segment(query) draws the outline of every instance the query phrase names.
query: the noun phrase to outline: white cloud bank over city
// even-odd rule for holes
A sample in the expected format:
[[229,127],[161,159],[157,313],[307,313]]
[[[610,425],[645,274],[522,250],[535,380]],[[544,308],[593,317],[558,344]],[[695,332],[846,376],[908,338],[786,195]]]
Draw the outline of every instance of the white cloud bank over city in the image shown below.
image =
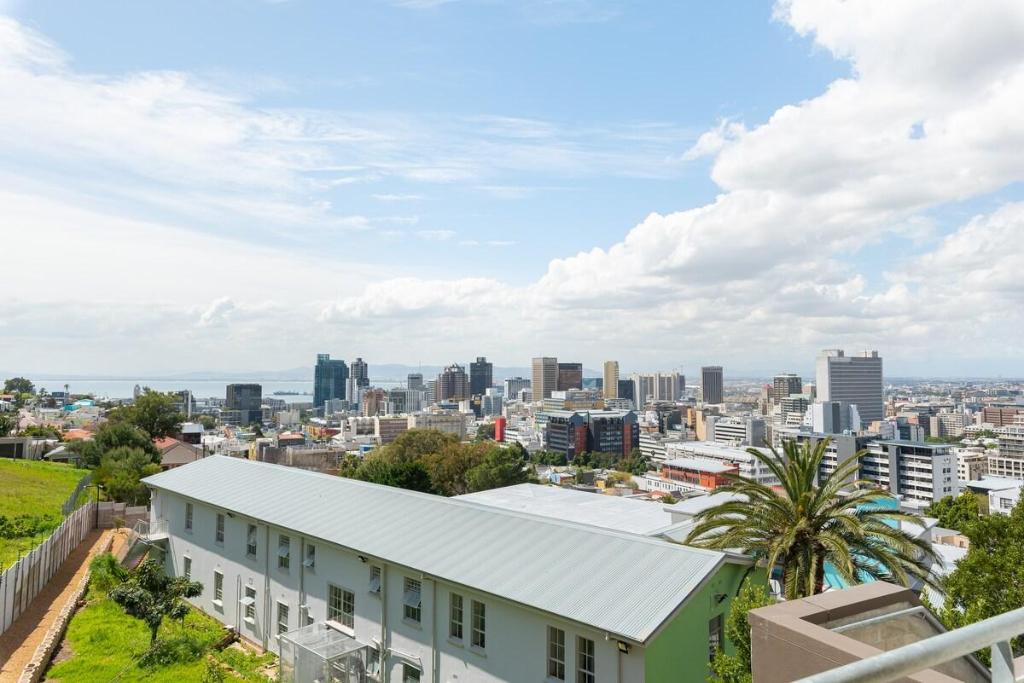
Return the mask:
[[[487,181],[488,164],[592,170],[625,163],[636,177],[662,171],[643,150],[629,156],[563,140],[543,122],[489,117],[466,130],[491,146],[471,154],[454,143],[430,150],[397,133],[408,128],[354,120],[330,112],[262,111],[180,73],[86,74],[45,37],[10,19],[0,21],[0,144],[18,164],[0,164],[0,235],[7,292],[0,300],[0,369],[116,373],[230,369],[271,369],[303,365],[319,350],[383,362],[440,362],[486,354],[503,365],[524,365],[532,355],[551,354],[596,363],[618,357],[625,368],[692,367],[702,362],[760,371],[805,369],[819,347],[879,348],[891,370],[917,374],[1024,373],[1024,203],[999,199],[999,193],[1024,179],[1024,2],[794,0],[778,4],[775,17],[852,68],[817,96],[779,108],[765,122],[715,121],[690,149],[678,149],[678,164],[708,158],[720,194],[709,204],[643,219],[616,244],[554,259],[533,283],[513,285],[498,278],[447,279],[320,257],[306,246],[319,236],[359,230],[403,230],[422,241],[456,241],[454,231],[342,214],[317,197],[318,182],[366,182],[391,174],[419,182]],[[269,241],[278,229],[297,248],[263,247],[246,231],[251,218]],[[894,245],[905,250],[881,273],[862,254]],[[370,190],[403,209],[419,198]],[[953,232],[939,230],[935,222],[960,214]],[[331,169],[331,181],[310,173]]]

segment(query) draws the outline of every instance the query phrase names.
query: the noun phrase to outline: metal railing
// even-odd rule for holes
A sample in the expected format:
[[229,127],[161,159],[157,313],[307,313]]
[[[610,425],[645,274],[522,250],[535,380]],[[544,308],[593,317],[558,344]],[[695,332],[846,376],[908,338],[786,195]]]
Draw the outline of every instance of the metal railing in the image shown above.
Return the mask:
[[991,646],[992,662],[991,679],[993,683],[1013,683],[1023,679],[1015,673],[1010,639],[1024,633],[1024,607],[979,622],[827,671],[804,678],[797,683],[886,683],[960,658]]
[[144,541],[148,542],[151,536],[161,534],[167,533],[169,528],[167,520],[158,520],[152,524],[147,520],[138,520],[133,528],[134,535]]

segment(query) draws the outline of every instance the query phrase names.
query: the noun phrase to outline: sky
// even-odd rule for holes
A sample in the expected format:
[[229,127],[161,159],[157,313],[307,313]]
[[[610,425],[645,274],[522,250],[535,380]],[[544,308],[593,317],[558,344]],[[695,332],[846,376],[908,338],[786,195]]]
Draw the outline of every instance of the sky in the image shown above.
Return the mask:
[[448,363],[485,355],[498,365],[525,366],[534,355],[553,355],[594,367],[617,358],[623,371],[677,369],[696,376],[700,365],[722,364],[728,377],[808,369],[820,348],[879,349],[889,376],[1024,376],[1024,4],[1016,0],[862,0],[788,0],[735,3],[574,0],[231,0],[163,3],[0,1],[0,369],[28,373],[147,375],[195,371],[260,371],[311,365],[317,352],[381,363]]

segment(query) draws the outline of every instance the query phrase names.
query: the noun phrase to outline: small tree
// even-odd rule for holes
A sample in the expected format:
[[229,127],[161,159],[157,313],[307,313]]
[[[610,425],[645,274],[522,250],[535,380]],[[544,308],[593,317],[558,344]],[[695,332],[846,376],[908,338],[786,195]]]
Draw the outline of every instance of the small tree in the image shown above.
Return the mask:
[[13,419],[5,415],[0,415],[0,437],[8,436],[12,432],[13,432],[16,425]]
[[160,564],[154,560],[146,559],[127,581],[110,590],[109,597],[124,609],[127,614],[145,622],[150,630],[151,639],[150,644],[151,648],[156,642],[159,629],[164,618],[169,617],[183,620],[190,608],[184,598],[198,597],[204,588],[200,582],[190,580],[184,577],[170,577],[165,574]]
[[752,680],[751,667],[751,636],[748,614],[751,610],[771,604],[773,600],[764,584],[755,584],[748,578],[744,582],[739,593],[733,600],[724,627],[725,636],[734,647],[736,653],[728,654],[721,650],[717,652],[711,666],[712,674],[711,679],[712,683],[748,683]]

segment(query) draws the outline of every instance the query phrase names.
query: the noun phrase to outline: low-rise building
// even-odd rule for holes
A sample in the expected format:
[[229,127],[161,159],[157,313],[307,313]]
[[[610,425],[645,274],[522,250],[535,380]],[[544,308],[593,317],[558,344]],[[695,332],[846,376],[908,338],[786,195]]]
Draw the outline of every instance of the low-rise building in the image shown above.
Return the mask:
[[934,444],[897,440],[869,442],[867,451],[860,459],[860,477],[877,484],[906,501],[928,504],[948,496],[955,496],[959,494],[958,464],[950,446],[945,444]]
[[144,479],[153,492],[150,529],[160,530],[168,573],[201,581],[204,591],[191,601],[220,622],[236,625],[241,637],[265,649],[278,650],[278,637],[315,623],[361,657],[369,672],[386,681],[466,681],[481,682],[548,680],[658,682],[663,681],[704,682],[710,654],[724,645],[723,622],[741,582],[753,569],[745,558],[593,526],[255,462],[212,457]]

